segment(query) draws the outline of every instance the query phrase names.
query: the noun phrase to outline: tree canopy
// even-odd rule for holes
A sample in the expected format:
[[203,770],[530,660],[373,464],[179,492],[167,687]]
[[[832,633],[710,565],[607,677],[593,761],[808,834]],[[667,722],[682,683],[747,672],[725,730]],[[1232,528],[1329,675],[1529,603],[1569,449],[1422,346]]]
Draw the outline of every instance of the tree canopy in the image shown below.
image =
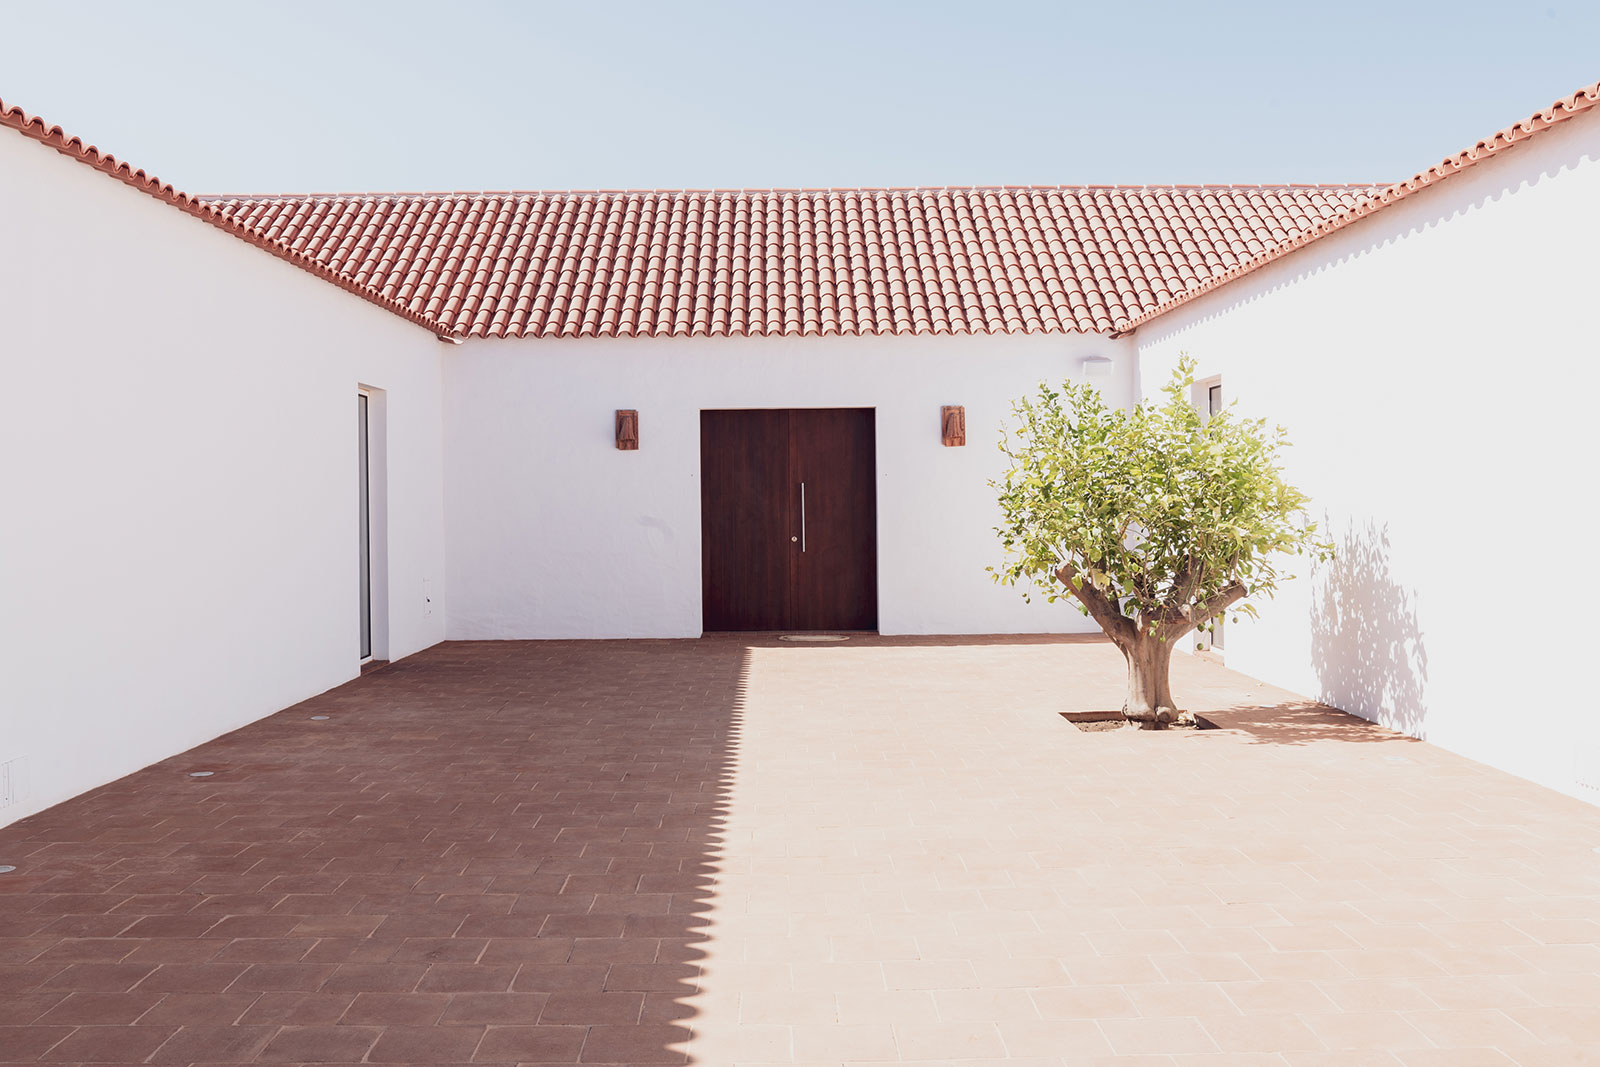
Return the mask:
[[1163,389],[1163,399],[1124,409],[1109,406],[1096,388],[1086,384],[1041,385],[1038,393],[1014,404],[1015,424],[1000,440],[1009,465],[1001,479],[990,483],[998,492],[1004,522],[997,530],[1005,550],[1005,564],[990,570],[999,582],[1041,593],[1052,601],[1071,595],[1122,649],[1145,638],[1167,643],[1196,628],[1209,629],[1225,610],[1255,614],[1244,598],[1274,593],[1285,554],[1326,558],[1332,547],[1319,540],[1305,512],[1309,498],[1283,480],[1280,459],[1289,442],[1283,428],[1238,416],[1230,407],[1207,417],[1189,400],[1196,364],[1185,355]]

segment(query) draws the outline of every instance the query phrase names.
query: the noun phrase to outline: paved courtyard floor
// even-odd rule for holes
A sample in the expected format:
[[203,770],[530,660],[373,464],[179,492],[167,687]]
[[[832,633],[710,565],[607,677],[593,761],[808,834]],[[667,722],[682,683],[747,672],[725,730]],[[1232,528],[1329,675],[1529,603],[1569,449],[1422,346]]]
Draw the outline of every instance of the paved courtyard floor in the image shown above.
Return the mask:
[[715,636],[698,642],[448,643],[0,831],[0,912],[0,1062],[269,1062],[841,1064],[1445,1065],[1600,1064],[1600,810],[1315,706],[1212,665],[1178,657],[1175,691],[1224,730],[1083,734],[1057,713],[1120,704],[1121,660],[1107,644],[1080,638],[858,639],[831,647]]

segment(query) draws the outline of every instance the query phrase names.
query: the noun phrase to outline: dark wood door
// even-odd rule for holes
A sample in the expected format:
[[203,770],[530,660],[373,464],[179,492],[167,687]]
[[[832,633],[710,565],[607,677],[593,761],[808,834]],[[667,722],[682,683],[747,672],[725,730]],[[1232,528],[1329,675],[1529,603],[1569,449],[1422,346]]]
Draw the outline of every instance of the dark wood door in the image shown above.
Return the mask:
[[877,628],[876,565],[875,428],[872,409],[703,411],[701,426],[703,622],[704,630],[868,630]]
[[703,621],[705,630],[765,630],[786,628],[789,599],[790,557],[787,532],[792,524],[790,495],[782,491],[789,478],[789,420],[787,411],[703,411],[701,423]]

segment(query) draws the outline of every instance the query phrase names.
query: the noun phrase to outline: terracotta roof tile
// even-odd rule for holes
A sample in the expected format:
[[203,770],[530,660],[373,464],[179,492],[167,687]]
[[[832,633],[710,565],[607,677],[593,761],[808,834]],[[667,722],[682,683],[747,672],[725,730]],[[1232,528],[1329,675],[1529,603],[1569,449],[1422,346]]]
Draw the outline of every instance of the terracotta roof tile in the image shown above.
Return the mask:
[[1510,149],[1556,125],[1594,108],[1600,100],[1600,82],[1591,84],[1404,181],[1372,190],[1374,194],[1296,231],[1278,233],[1275,241],[1232,263],[1218,263],[1209,275],[1192,277],[1184,287],[1132,316],[1123,328],[1133,329],[1183,304],[1428,187],[1446,179],[1490,157]]
[[346,194],[215,198],[202,203],[266,241],[277,241],[353,286],[363,286],[452,335],[561,337],[1109,332],[1206,282],[1352,211],[1379,190],[1374,186],[1054,186],[989,188]]

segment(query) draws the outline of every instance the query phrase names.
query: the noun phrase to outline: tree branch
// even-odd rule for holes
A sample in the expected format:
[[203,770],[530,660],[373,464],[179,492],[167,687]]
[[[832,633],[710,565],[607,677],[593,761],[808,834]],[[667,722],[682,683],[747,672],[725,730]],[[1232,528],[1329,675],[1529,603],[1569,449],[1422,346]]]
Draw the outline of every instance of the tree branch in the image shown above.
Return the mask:
[[1196,555],[1190,554],[1173,582],[1170,602],[1179,605],[1187,605],[1198,587],[1203,569],[1201,561]]
[[1128,647],[1136,641],[1138,635],[1136,625],[1122,613],[1119,604],[1100,591],[1069,562],[1059,568],[1056,575],[1067,587],[1070,592],[1086,607],[1092,617],[1107,635],[1120,648]]
[[1211,597],[1190,607],[1186,613],[1188,620],[1196,627],[1223,612],[1229,607],[1246,596],[1246,589],[1242,583],[1234,582],[1226,586]]

